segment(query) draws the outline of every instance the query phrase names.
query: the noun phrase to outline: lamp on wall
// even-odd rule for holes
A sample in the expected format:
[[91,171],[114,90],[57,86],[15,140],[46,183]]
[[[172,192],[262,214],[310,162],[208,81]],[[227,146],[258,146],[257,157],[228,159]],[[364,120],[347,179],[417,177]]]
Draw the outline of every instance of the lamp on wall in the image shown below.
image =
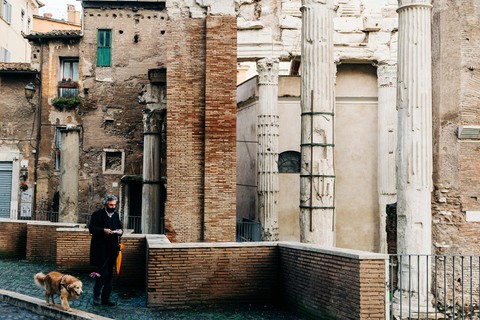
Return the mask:
[[20,170],[20,178],[25,182],[28,178],[28,170],[24,165]]
[[35,94],[36,91],[35,88],[34,84],[31,82],[25,86],[25,96],[28,102],[31,105],[32,109],[32,113],[33,111],[34,113],[36,104],[31,102],[31,100]]

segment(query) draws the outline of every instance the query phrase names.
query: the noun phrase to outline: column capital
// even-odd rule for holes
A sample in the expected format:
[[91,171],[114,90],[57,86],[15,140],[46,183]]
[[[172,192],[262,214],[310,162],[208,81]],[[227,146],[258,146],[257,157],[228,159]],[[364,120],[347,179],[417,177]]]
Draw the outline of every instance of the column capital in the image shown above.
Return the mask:
[[377,67],[378,86],[380,87],[389,86],[396,86],[397,78],[397,67],[396,65],[380,63]]
[[432,8],[431,0],[398,0],[398,5],[397,12],[399,12],[403,10],[403,9],[415,7],[423,7]]
[[143,115],[144,127],[144,133],[160,133],[161,131],[161,124],[162,110],[153,109],[146,109],[142,110]]
[[258,80],[259,85],[265,84],[270,85],[278,85],[279,64],[279,60],[276,58],[265,58],[257,61],[257,71],[259,75],[259,82]]

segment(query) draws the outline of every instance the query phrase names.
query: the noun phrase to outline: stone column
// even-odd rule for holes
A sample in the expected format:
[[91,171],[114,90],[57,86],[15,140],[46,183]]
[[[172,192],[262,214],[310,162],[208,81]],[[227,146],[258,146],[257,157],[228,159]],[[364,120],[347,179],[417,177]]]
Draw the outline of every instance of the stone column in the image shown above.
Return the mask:
[[79,171],[79,136],[80,128],[75,125],[68,125],[65,129],[61,131],[61,147],[60,174],[59,197],[59,222],[68,223],[78,223],[78,209]]
[[388,253],[386,226],[386,205],[396,203],[396,169],[395,156],[397,133],[396,89],[397,79],[397,68],[395,63],[390,63],[382,62],[377,66],[378,86],[378,186],[379,200],[380,228],[379,232],[380,236],[380,249],[381,253]]
[[275,58],[266,58],[257,62],[257,70],[259,74],[259,109],[257,121],[257,133],[258,139],[257,164],[258,174],[257,179],[258,207],[258,215],[261,225],[261,237],[262,241],[278,241],[279,239],[277,206],[279,190],[278,171],[278,85],[279,60]]
[[143,166],[143,178],[142,201],[142,233],[147,234],[160,234],[161,192],[161,156],[160,152],[161,128],[161,110],[155,109],[143,109],[144,131],[144,143]]
[[301,106],[302,110],[301,131],[300,229],[300,241],[305,242],[331,246],[335,246],[335,221],[334,186],[335,182],[334,161],[334,111],[335,99],[334,90],[335,66],[333,52],[333,24],[334,4],[332,0],[321,1],[311,0],[302,0],[302,52],[301,75]]
[[[431,254],[431,204],[432,180],[432,111],[431,60],[431,5],[430,0],[421,0],[413,2],[409,0],[399,0],[399,6],[397,10],[399,17],[397,107],[398,111],[397,199],[397,241],[398,253],[407,254]],[[430,274],[424,258],[418,268],[416,259],[412,259],[410,266],[412,272],[410,288],[408,282],[408,259],[404,259],[401,267],[402,271],[402,289],[420,292],[421,300],[426,298],[427,289],[426,284]],[[419,274],[420,278],[419,284],[417,278]]]

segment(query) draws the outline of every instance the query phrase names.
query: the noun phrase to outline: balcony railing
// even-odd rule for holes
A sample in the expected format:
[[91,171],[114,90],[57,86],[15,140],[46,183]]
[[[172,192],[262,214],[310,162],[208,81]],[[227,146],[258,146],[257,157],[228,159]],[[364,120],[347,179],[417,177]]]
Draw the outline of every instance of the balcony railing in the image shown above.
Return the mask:
[[58,96],[61,97],[68,97],[77,96],[78,94],[78,83],[73,81],[61,81],[59,82],[58,83]]

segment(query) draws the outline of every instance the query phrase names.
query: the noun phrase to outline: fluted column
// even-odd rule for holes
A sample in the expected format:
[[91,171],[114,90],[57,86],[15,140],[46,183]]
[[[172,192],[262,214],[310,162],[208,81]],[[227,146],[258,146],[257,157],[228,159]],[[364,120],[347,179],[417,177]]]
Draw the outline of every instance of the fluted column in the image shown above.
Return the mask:
[[[399,15],[398,68],[397,106],[398,110],[397,201],[397,244],[398,252],[404,254],[431,254],[431,203],[432,181],[432,112],[431,63],[431,5],[430,0],[399,0],[399,7],[397,11]],[[408,270],[409,262],[404,259],[401,268],[403,272],[402,278],[403,290],[419,291],[422,298],[426,298],[427,289],[426,284],[429,276],[428,267],[424,258],[418,268],[417,261],[412,260],[410,266],[412,270],[410,288],[408,284]],[[417,274],[420,274],[420,286],[417,282]]]
[[309,0],[302,0],[302,52],[301,75],[301,101],[302,115],[301,126],[302,130],[301,137],[300,221],[300,238],[302,242],[333,246],[335,245],[335,209],[334,186],[335,182],[334,161],[334,107],[335,103],[334,86],[335,68],[333,52],[333,15],[334,4],[332,0],[321,1]]
[[80,127],[73,125],[68,125],[65,129],[61,130],[61,142],[60,176],[59,195],[59,222],[68,223],[77,223],[78,217],[78,203],[79,181],[79,173],[80,135],[79,137]]
[[161,190],[161,156],[160,152],[161,128],[161,110],[153,109],[143,109],[144,129],[144,143],[143,166],[143,178],[142,201],[142,233],[149,234],[160,234]]
[[386,205],[396,203],[396,165],[395,161],[396,157],[397,121],[396,98],[397,72],[396,64],[382,62],[377,66],[378,86],[378,182],[380,225],[379,235],[380,233],[380,249],[381,253],[388,253],[386,226]]
[[257,154],[258,181],[257,182],[258,204],[258,214],[261,225],[261,236],[263,241],[279,241],[278,220],[278,214],[277,207],[279,190],[278,173],[278,85],[279,60],[275,58],[265,58],[257,62],[257,69],[259,76],[259,110],[257,122],[258,149]]

